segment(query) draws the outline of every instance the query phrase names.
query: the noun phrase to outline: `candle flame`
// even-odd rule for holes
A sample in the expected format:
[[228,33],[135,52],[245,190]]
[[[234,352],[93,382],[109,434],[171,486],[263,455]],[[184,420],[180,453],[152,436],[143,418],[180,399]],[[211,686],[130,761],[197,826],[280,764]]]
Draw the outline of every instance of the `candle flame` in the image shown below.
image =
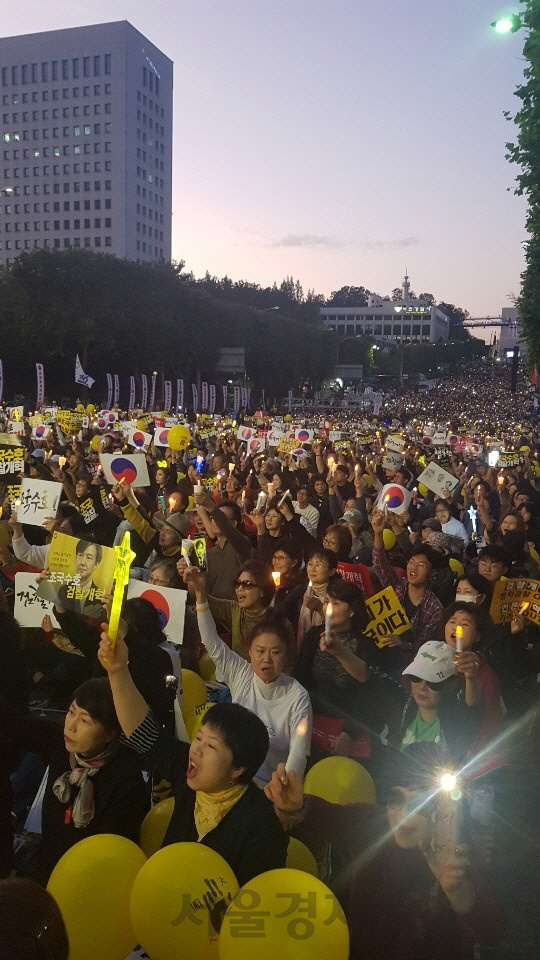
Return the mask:
[[280,573],[277,571],[272,571],[272,578],[274,582],[274,584],[276,588],[280,586]]

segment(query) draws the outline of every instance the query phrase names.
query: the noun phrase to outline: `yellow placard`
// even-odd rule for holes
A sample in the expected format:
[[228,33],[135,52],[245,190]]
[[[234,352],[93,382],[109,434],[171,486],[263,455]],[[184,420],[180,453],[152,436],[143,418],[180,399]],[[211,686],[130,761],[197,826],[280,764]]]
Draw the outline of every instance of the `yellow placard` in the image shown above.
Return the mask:
[[518,616],[523,616],[532,622],[540,624],[540,580],[522,577],[497,581],[494,588],[490,610],[490,614],[494,623],[506,623]]
[[55,531],[50,545],[48,559],[49,577],[38,586],[37,595],[89,617],[101,618],[103,614],[102,603],[104,594],[111,594],[116,561],[115,549],[60,533]]
[[413,628],[393,588],[388,586],[365,601],[368,611],[371,615],[372,619],[364,631],[365,635],[374,640],[380,648],[382,639],[390,635],[399,635]]

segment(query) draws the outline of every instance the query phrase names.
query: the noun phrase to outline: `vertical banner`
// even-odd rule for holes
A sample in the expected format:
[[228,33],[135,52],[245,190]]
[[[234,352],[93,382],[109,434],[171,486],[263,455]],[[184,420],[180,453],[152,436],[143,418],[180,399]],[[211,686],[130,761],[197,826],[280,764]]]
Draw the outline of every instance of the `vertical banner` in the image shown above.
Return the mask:
[[164,381],[164,388],[163,409],[170,413],[172,406],[172,383],[169,379],[168,381]]
[[183,408],[184,404],[184,379],[177,379],[177,398],[176,405],[179,410]]
[[119,403],[119,395],[120,391],[119,382],[119,377],[116,373],[114,376],[114,389],[113,406],[117,406]]
[[242,386],[241,391],[241,405],[245,412],[248,404],[248,395],[247,388]]
[[246,408],[249,409],[251,404],[251,388],[249,387],[247,388],[246,389],[247,397],[246,404]]
[[109,373],[106,374],[107,382],[107,392],[108,390],[107,397],[106,408],[110,409],[112,404],[113,388],[113,384],[112,375]]
[[240,408],[240,387],[236,385],[233,389],[233,407],[235,412],[238,412]]
[[149,407],[150,411],[154,411],[156,388],[156,383],[157,375],[152,373],[151,381],[150,402]]
[[228,393],[228,389],[226,384],[222,386],[223,392],[223,411],[224,413],[227,407]]
[[197,413],[198,405],[198,393],[197,386],[196,384],[192,384],[193,407],[193,411]]
[[202,382],[201,387],[201,407],[202,411],[206,411],[208,408],[208,382]]
[[2,402],[3,392],[3,363],[1,359],[0,361],[0,403]]
[[36,401],[36,408],[40,408],[44,403],[44,394],[45,390],[44,381],[44,368],[42,363],[36,363],[36,376],[37,380]]
[[144,373],[141,376],[141,407],[143,411],[148,411],[148,384],[147,377]]
[[261,405],[263,410],[265,410],[265,390],[266,389],[262,388],[261,393]]
[[215,413],[216,399],[216,387],[214,383],[209,386],[209,413],[213,415]]
[[130,376],[130,387],[129,402],[128,409],[130,410],[134,409],[135,405],[135,376]]
[[290,412],[292,409],[293,392],[291,388],[288,392],[288,408]]

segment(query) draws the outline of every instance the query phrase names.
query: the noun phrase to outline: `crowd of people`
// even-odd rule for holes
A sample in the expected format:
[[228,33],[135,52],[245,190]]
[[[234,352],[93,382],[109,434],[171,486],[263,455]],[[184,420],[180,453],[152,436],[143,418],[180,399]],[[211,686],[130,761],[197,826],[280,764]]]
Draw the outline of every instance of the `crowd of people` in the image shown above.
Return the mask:
[[[144,446],[150,486],[104,482],[101,453],[133,454],[119,420],[100,432],[90,424],[70,440],[53,424],[40,441],[25,433],[23,475],[62,484],[58,511],[39,528],[23,523],[6,487],[0,521],[0,877],[19,875],[44,886],[62,855],[83,837],[112,832],[138,842],[141,823],[155,800],[174,797],[174,809],[162,844],[198,840],[223,856],[242,885],[263,872],[286,865],[288,836],[300,837],[317,855],[321,876],[341,899],[351,933],[351,960],[400,957],[404,960],[472,959],[504,938],[503,913],[492,888],[497,886],[497,832],[514,772],[512,750],[535,706],[540,634],[524,603],[509,619],[499,614],[497,586],[506,579],[540,580],[540,438],[528,424],[523,396],[509,415],[508,370],[481,367],[440,385],[436,393],[386,396],[379,416],[293,422],[289,413],[273,420],[284,441],[266,444],[272,421],[261,411],[247,419],[263,450],[250,452],[229,419],[196,416],[188,425],[190,441],[180,449]],[[186,603],[181,635],[166,640],[158,608],[142,597],[125,600],[116,641],[109,636],[110,597],[70,605],[61,589],[39,628],[21,627],[13,615],[17,572],[34,572],[37,581],[47,580],[50,541],[58,531],[76,539],[77,577],[90,584],[104,548],[119,545],[127,529],[135,556],[130,576],[155,587],[184,592]],[[302,793],[303,778],[315,763],[343,756],[364,767],[373,780],[378,803],[340,806]],[[436,834],[439,774],[450,769],[459,778],[462,831],[441,857]],[[175,722],[183,669],[203,676],[211,703],[188,743]],[[391,595],[401,626],[374,633],[372,597]],[[38,846],[26,843],[23,823],[41,782],[41,836]],[[28,879],[0,880],[0,907],[21,897]],[[442,467],[448,485],[435,491],[418,480],[429,463]],[[495,449],[516,452],[513,465],[488,454]],[[284,442],[296,427],[309,432],[309,441]],[[384,492],[401,490],[397,507]]]

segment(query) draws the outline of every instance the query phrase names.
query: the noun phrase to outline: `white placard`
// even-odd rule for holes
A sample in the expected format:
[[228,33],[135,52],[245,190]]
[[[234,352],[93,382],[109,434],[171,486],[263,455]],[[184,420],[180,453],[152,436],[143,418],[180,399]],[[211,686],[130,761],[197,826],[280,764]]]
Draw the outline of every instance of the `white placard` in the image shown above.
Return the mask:
[[400,453],[403,449],[406,442],[404,438],[393,435],[388,435],[385,442],[386,450],[389,451],[396,452]]
[[53,613],[53,604],[45,599],[36,596],[37,585],[37,573],[17,572],[15,576],[15,593],[14,616],[21,627],[41,627],[43,617],[48,614],[55,628],[59,628],[59,624]]
[[144,487],[150,485],[147,462],[143,453],[129,454],[110,454],[100,453],[100,460],[106,482],[112,485],[118,483],[121,479],[135,487]]
[[149,601],[157,609],[160,619],[163,632],[168,640],[178,646],[183,643],[185,613],[187,594],[185,590],[159,586],[130,578],[128,585],[128,599],[135,597],[141,597]]
[[382,464],[383,469],[395,471],[401,467],[403,463],[403,454],[395,451],[387,451],[383,457]]
[[444,496],[447,490],[452,491],[458,483],[458,479],[443,468],[436,464],[430,463],[424,470],[417,479],[417,484],[422,484],[430,490],[440,496]]
[[376,504],[378,509],[386,509],[390,512],[398,514],[404,513],[408,510],[411,500],[411,493],[404,487],[398,484],[385,484],[382,489]]
[[55,518],[62,493],[62,484],[58,482],[24,477],[21,484],[20,505],[16,507],[18,522],[31,525],[41,526],[46,518]]

